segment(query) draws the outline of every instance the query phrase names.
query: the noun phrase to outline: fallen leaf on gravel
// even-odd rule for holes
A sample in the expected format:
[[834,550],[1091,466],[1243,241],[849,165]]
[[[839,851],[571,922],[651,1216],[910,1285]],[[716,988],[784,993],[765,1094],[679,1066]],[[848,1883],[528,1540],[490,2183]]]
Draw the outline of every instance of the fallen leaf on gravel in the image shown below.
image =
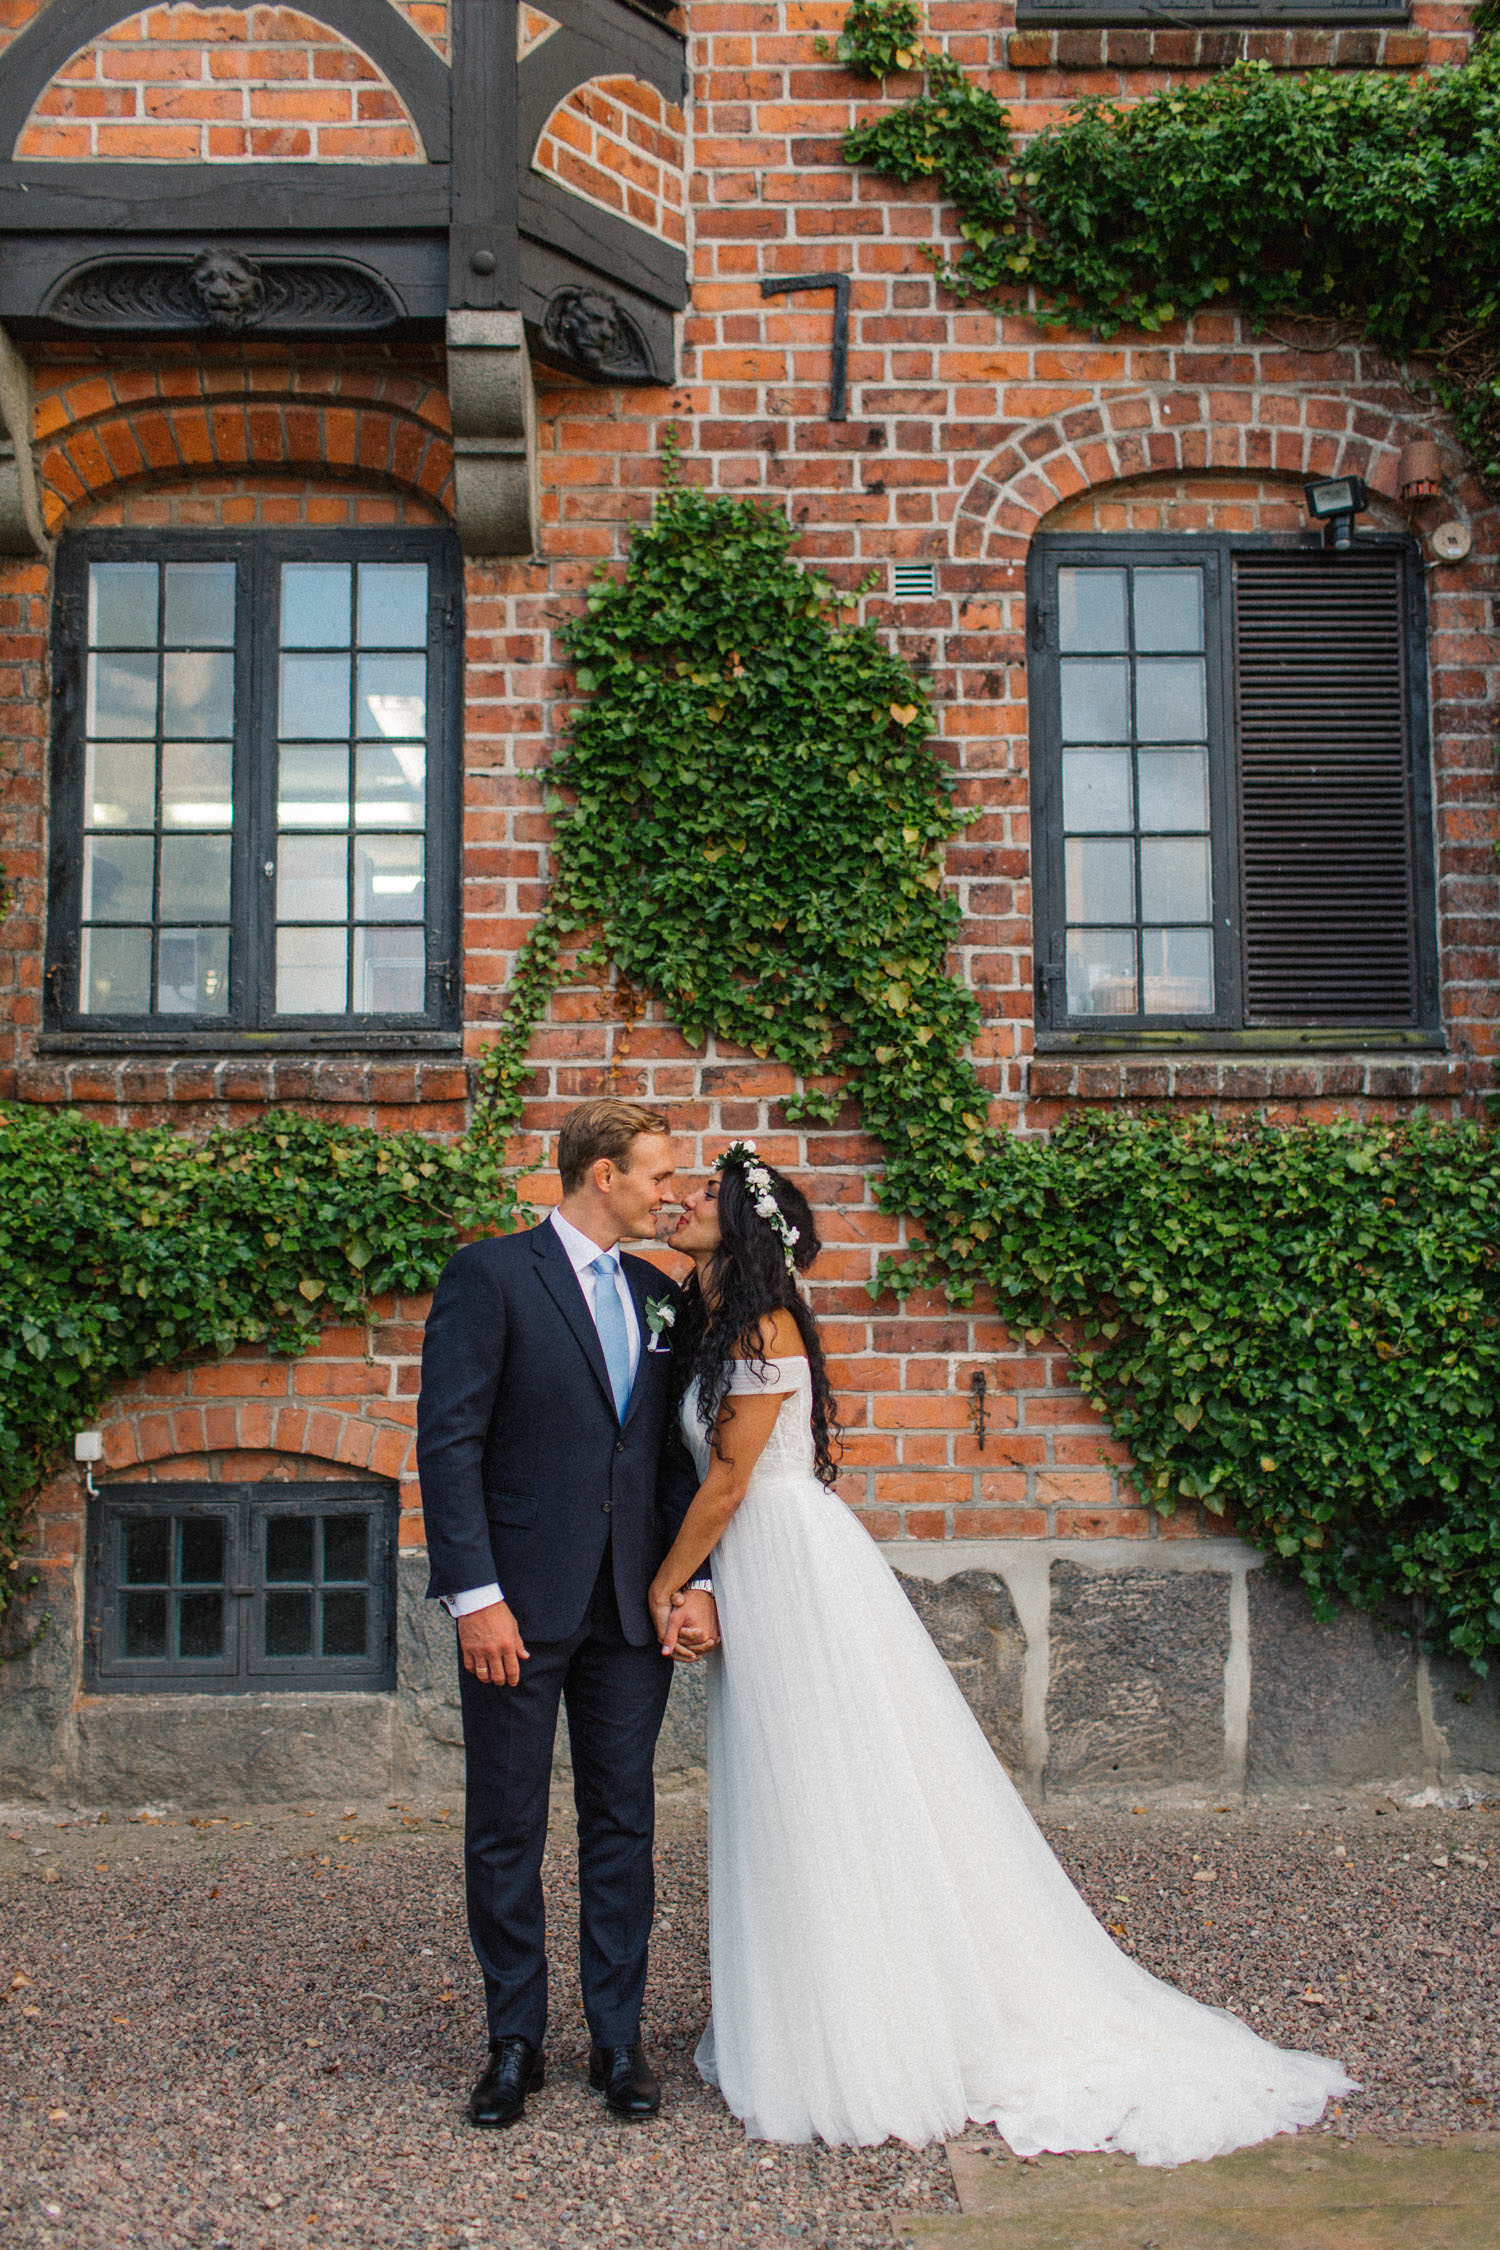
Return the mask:
[[1193,1872],[1192,1880],[1196,1883],[1208,1883],[1217,1880],[1217,1868],[1199,1869]]
[[113,2025],[124,2027],[129,2026],[130,2018],[123,2016],[114,2016],[109,2019]]
[[21,2012],[23,2016],[31,2018],[39,2018],[41,2014],[40,2008],[33,2005],[22,2007]]
[[1310,1990],[1305,1992],[1300,1996],[1302,2003],[1310,2005],[1325,2005],[1327,1997],[1324,1993]]
[[58,2123],[69,2123],[69,2114],[65,2109],[57,2108],[48,2112],[49,2122]]
[[108,1863],[95,1863],[95,1872],[103,1873],[108,1871]]
[[11,1991],[31,1987],[34,1981],[21,1972],[17,1972],[10,1981],[10,1987]]

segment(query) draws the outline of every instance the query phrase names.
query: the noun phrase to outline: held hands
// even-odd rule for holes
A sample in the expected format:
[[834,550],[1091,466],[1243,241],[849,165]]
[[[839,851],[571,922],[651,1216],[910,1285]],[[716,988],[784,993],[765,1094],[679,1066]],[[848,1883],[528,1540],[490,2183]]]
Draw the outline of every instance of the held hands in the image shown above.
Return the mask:
[[717,1608],[712,1593],[681,1591],[673,1593],[654,1582],[648,1594],[648,1602],[663,1654],[680,1663],[692,1663],[720,1644]]
[[528,1657],[515,1617],[504,1600],[461,1616],[456,1622],[462,1665],[482,1683],[515,1687],[519,1680],[520,1663]]

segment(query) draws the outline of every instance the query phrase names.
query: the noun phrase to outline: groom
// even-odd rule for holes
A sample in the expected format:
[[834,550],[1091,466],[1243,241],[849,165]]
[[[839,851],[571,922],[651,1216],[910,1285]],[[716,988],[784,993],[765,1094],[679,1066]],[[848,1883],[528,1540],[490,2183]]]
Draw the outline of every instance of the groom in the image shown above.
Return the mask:
[[[486,1991],[490,2057],[467,2109],[475,2126],[509,2126],[522,2116],[527,2092],[542,2084],[547,1995],[542,1867],[558,1701],[567,1707],[578,1820],[582,1990],[591,2035],[590,2082],[619,2117],[654,2116],[661,2096],[640,2044],[639,2020],[654,1902],[652,1760],[673,1670],[654,1633],[645,1594],[697,1487],[687,1452],[671,1429],[668,1336],[679,1292],[646,1261],[617,1254],[621,1239],[649,1237],[674,1184],[666,1117],[637,1103],[594,1099],[573,1110],[558,1139],[561,1205],[535,1230],[468,1243],[444,1268],[426,1328],[418,1418],[418,1459],[431,1570],[429,1589],[456,1618],[466,1762],[466,1884],[469,1930]],[[712,1590],[698,1580],[678,1613],[677,1653],[690,1660],[718,1641]]]

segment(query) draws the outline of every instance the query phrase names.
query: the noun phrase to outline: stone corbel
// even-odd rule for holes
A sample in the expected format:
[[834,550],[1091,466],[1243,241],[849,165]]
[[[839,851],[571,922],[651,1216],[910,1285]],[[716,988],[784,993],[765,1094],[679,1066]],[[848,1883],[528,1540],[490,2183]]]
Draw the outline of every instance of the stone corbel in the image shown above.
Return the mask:
[[521,315],[516,311],[455,309],[447,315],[448,386],[453,426],[456,525],[465,554],[477,557],[531,554],[536,543],[534,401],[532,380]]
[[11,556],[45,555],[49,546],[41,507],[39,486],[32,447],[33,409],[30,369],[4,330],[0,327],[0,554]]

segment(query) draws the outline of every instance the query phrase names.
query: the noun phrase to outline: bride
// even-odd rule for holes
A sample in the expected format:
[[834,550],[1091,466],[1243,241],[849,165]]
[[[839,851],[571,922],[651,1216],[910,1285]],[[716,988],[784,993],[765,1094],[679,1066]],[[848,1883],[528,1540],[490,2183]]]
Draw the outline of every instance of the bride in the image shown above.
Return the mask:
[[1211,2157],[1314,2121],[1352,2083],[1334,2060],[1271,2047],[1236,2018],[1161,1983],[1114,1947],[1053,1856],[876,1546],[832,1491],[831,1396],[816,1324],[794,1281],[820,1249],[811,1212],[799,1189],[738,1140],[687,1204],[669,1243],[695,1262],[674,1344],[682,1427],[701,1485],[650,1591],[653,1615],[670,1654],[675,1599],[711,1553],[723,1642],[709,1681],[710,1947],[713,2011],[695,2059],[751,2136],[775,2141],[924,2142],[961,2133],[967,2120],[993,2123],[1016,2153],[1115,2149],[1157,2166]]

